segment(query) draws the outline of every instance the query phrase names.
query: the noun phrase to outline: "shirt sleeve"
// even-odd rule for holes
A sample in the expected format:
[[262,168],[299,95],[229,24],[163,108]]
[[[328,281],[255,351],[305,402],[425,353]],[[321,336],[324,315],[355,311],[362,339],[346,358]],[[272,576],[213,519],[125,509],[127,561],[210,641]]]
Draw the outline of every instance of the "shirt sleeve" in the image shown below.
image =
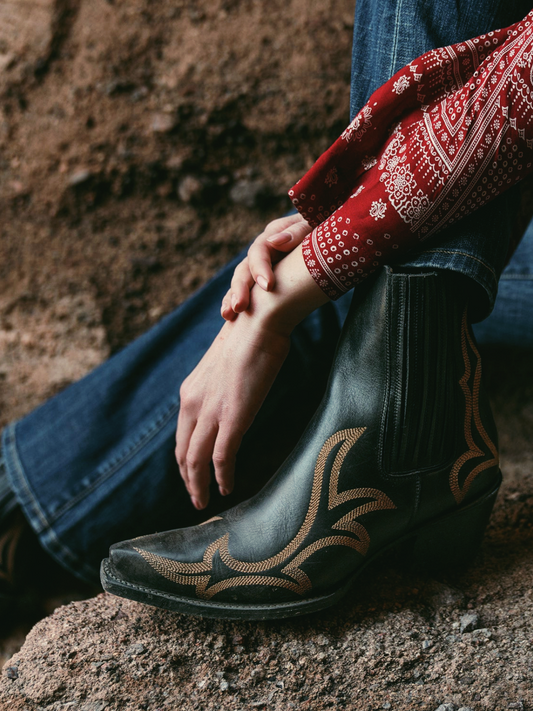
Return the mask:
[[377,90],[335,143],[318,160],[308,173],[288,192],[293,204],[314,229],[302,243],[305,263],[311,275],[327,295],[334,300],[374,272],[379,266],[393,261],[440,230],[468,215],[533,171],[533,10],[519,23],[464,42],[430,51],[413,61]]

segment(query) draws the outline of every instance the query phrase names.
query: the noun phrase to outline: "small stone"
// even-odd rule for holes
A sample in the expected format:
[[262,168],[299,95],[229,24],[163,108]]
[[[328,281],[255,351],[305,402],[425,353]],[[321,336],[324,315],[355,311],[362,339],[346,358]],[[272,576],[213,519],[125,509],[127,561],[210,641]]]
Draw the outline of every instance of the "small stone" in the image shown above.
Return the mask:
[[170,114],[162,113],[155,113],[152,117],[150,126],[152,133],[168,133],[174,129],[176,125],[176,120],[174,116]]
[[469,707],[462,707],[457,710],[459,711],[471,711],[473,710]]
[[75,171],[69,176],[68,181],[69,186],[74,187],[81,185],[87,182],[93,176],[90,170],[84,169],[80,169]]
[[481,642],[487,641],[491,639],[493,633],[489,629],[485,628],[479,628],[472,631],[472,639]]
[[10,679],[14,680],[18,678],[19,676],[18,672],[18,668],[15,666],[10,666],[5,670],[6,676]]
[[179,198],[185,202],[190,202],[201,193],[203,186],[200,180],[190,175],[188,175],[180,182],[177,190]]
[[141,643],[134,643],[127,648],[124,653],[127,656],[136,656],[142,654],[145,650],[145,646]]
[[98,700],[96,701],[90,701],[86,702],[80,707],[80,711],[103,711],[108,705],[106,701],[102,700]]
[[455,711],[456,707],[453,703],[444,703],[446,704],[442,704],[435,710],[438,711]]
[[460,618],[460,631],[463,635],[463,633],[470,632],[478,628],[479,620],[479,616],[476,612],[467,613]]
[[433,646],[433,642],[430,640],[424,640],[421,645],[423,650],[429,649],[429,648]]
[[260,181],[256,181],[243,179],[234,184],[230,191],[230,198],[233,203],[247,207],[252,208],[256,205],[259,197],[264,191],[264,185]]
[[223,691],[227,691],[229,687],[229,684],[227,680],[221,680],[220,685],[220,690]]
[[383,709],[390,709],[391,707],[391,703],[389,702],[384,702],[382,706]]
[[433,581],[428,587],[429,598],[433,607],[437,609],[444,607],[451,607],[463,605],[465,596],[460,590],[436,581]]

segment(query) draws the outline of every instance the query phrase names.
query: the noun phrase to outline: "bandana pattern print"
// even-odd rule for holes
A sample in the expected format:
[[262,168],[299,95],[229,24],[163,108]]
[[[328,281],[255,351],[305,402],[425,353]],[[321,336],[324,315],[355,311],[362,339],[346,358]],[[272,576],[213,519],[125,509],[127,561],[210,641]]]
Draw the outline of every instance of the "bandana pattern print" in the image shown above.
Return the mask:
[[318,160],[310,171],[288,192],[294,205],[314,229],[303,242],[304,259],[311,274],[329,298],[336,299],[385,263],[389,263],[430,236],[475,211],[533,171],[533,10],[519,23],[464,42],[430,51],[412,62],[376,91],[336,142]]

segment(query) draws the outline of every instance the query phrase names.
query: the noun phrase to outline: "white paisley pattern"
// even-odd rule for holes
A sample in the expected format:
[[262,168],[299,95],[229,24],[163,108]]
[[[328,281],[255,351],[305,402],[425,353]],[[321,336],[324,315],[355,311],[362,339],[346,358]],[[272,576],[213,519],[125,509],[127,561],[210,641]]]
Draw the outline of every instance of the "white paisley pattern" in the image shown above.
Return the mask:
[[294,203],[314,230],[304,241],[304,258],[310,272],[330,298],[336,298],[380,267],[430,236],[466,216],[533,171],[533,10],[522,22],[455,45],[432,50],[405,67],[375,93],[335,143],[289,193]]
[[371,118],[372,116],[372,110],[367,104],[355,117],[340,137],[347,142],[355,141],[359,141],[372,124]]

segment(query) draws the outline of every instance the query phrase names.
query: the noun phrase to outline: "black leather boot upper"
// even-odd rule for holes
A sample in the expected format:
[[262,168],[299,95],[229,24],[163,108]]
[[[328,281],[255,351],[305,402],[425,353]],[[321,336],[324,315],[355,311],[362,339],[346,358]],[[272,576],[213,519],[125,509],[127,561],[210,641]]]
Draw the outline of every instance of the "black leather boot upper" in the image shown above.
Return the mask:
[[496,430],[482,385],[480,359],[466,315],[466,298],[454,275],[442,272],[402,273],[387,269],[354,300],[340,340],[326,393],[320,406],[294,451],[267,485],[253,498],[199,526],[150,535],[112,546],[109,561],[114,574],[123,581],[180,597],[244,604],[273,604],[323,595],[341,585],[376,552],[440,516],[467,506],[495,487],[499,477]]

